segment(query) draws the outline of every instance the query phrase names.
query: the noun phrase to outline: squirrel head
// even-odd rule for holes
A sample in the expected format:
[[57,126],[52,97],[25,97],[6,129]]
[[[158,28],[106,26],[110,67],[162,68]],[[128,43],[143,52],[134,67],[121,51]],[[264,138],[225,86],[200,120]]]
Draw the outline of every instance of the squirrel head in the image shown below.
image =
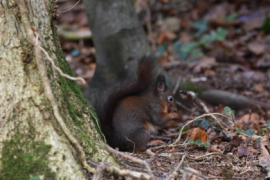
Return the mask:
[[158,75],[156,82],[155,88],[154,92],[155,96],[159,97],[160,100],[164,106],[165,109],[163,110],[169,113],[171,112],[175,112],[177,111],[175,99],[174,100],[173,94],[169,88],[167,87],[165,77],[164,75]]

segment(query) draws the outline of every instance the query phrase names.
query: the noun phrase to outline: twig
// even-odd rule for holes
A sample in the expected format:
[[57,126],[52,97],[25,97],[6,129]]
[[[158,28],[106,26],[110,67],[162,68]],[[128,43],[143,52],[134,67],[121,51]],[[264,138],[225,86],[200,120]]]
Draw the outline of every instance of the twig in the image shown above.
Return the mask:
[[186,157],[193,160],[198,160],[205,157],[215,155],[221,156],[225,158],[226,160],[230,165],[230,166],[234,166],[233,165],[230,159],[228,159],[230,158],[225,155],[221,153],[217,152],[211,152],[213,153],[209,153],[198,157],[193,158],[191,157]]
[[[105,171],[116,176],[120,176],[124,177],[128,176],[133,178],[136,179],[143,179],[150,180],[154,179],[152,176],[146,173],[139,172],[135,171],[132,171],[125,169],[122,170],[114,166],[110,166],[104,165],[103,167]],[[154,178],[156,179],[158,178]]]
[[[83,165],[89,172],[94,173],[95,169],[93,168],[87,163],[83,149],[80,145],[76,138],[72,136],[72,134],[64,122],[64,121],[59,112],[58,105],[57,106],[56,100],[51,88],[49,78],[48,80],[46,67],[44,61],[42,60],[42,56],[41,49],[36,47],[35,45],[34,51],[36,62],[40,76],[41,79],[44,86],[46,96],[49,100],[53,109],[53,113],[63,132],[68,139],[75,148],[76,149],[81,161]],[[25,30],[27,34],[28,38],[32,44],[36,44],[33,30],[31,28],[30,21],[27,17],[28,12],[24,0],[18,0],[18,4],[20,11],[22,23]],[[37,44],[39,45],[40,43],[37,39]]]
[[35,45],[46,55],[48,61],[52,64],[53,68],[57,70],[61,75],[62,76],[68,78],[66,79],[74,80],[78,80],[82,81],[83,84],[86,84],[85,80],[83,78],[77,77],[73,77],[68,75],[64,73],[63,73],[61,69],[55,65],[54,61],[49,55],[46,50],[39,45],[38,40],[38,35],[36,32],[36,41]]
[[134,162],[139,164],[144,165],[147,171],[150,175],[150,176],[154,177],[154,176],[151,169],[149,165],[146,161],[139,159],[129,155],[129,154],[122,152],[116,150],[112,148],[107,145],[105,145],[105,148],[110,152],[115,155],[118,155],[126,159],[128,159]]
[[188,154],[184,154],[182,157],[181,161],[180,162],[177,166],[171,174],[170,172],[170,175],[165,179],[167,180],[174,179],[177,174],[177,172],[180,168],[183,163],[185,158],[187,155]]
[[[210,111],[206,105],[202,100],[198,98],[196,94],[192,91],[180,91],[180,94],[183,95],[188,96],[188,98],[190,98],[193,102],[195,104],[203,109],[205,113],[209,114],[210,112]],[[213,115],[211,115],[212,118],[219,124],[220,124],[221,127],[226,126],[226,125],[219,120]],[[232,126],[233,127],[235,126],[234,122],[232,122],[227,116],[227,119]]]
[[[209,114],[204,114],[195,118],[194,119],[189,121],[183,126],[182,127],[179,134],[178,138],[170,145],[168,146],[174,146],[180,141],[182,134],[183,131],[186,126],[192,123],[197,120],[202,118],[206,116],[218,115],[226,118],[229,119],[228,117],[222,114],[218,113],[207,113]],[[224,127],[221,125],[220,123],[221,127]]]

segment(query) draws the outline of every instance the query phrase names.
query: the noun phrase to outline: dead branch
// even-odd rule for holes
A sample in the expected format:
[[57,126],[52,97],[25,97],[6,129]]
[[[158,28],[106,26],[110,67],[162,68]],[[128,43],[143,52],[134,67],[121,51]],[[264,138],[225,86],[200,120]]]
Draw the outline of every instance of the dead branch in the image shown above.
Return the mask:
[[149,165],[146,161],[139,159],[129,155],[129,154],[125,152],[121,152],[112,148],[107,145],[105,145],[105,147],[108,151],[114,155],[118,155],[133,162],[146,166],[145,167],[150,176],[154,177],[154,176],[151,169]]

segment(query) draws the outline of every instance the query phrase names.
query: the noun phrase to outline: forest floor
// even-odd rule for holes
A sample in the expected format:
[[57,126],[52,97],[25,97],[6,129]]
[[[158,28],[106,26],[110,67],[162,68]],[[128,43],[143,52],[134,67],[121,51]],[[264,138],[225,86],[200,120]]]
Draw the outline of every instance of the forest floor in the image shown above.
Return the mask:
[[[237,95],[232,98],[239,102],[231,102],[232,106],[228,107],[220,102],[218,98],[206,99],[204,103],[195,98],[200,103],[193,103],[181,104],[183,117],[178,129],[163,129],[150,143],[150,148],[143,154],[125,153],[131,156],[144,160],[148,163],[154,175],[159,178],[192,179],[264,179],[270,176],[270,143],[269,139],[270,127],[270,2],[266,0],[256,1],[248,0],[226,1],[198,1],[193,4],[182,3],[177,0],[136,0],[135,8],[146,32],[153,51],[161,65],[173,76],[181,82],[192,82],[192,86],[204,89],[217,90]],[[59,1],[58,14],[58,26],[61,45],[68,61],[76,76],[80,76],[90,82],[95,70],[95,50],[82,2],[70,9],[77,1]],[[123,168],[140,172],[147,172],[146,167],[121,156],[117,156]],[[238,100],[240,96],[251,102],[252,106],[246,106],[250,102]],[[180,142],[173,144],[179,135],[180,130],[181,138]],[[113,178],[105,174],[104,178]],[[242,105],[234,107],[238,103]]]

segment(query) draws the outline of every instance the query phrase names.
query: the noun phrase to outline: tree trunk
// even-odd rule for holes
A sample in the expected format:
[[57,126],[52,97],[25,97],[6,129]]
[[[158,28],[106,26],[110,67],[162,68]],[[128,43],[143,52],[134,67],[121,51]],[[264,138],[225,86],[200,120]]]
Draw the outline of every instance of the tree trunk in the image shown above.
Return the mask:
[[[67,137],[57,120],[52,104],[47,98],[38,68],[33,48],[37,48],[28,38],[23,25],[22,15],[18,4],[21,2],[26,3],[28,13],[28,17],[32,31],[37,33],[42,47],[48,52],[49,56],[53,59],[56,66],[60,67],[64,73],[71,75],[72,73],[61,50],[54,25],[55,5],[51,0],[20,0],[16,1],[10,0],[0,0],[0,101],[0,175],[1,179],[26,179],[37,176],[47,179],[86,179],[77,150]],[[96,115],[83,97],[77,83],[62,76],[52,66],[47,60],[46,56],[42,55],[47,71],[48,78],[59,109],[60,114],[71,133],[78,141],[80,145],[82,145],[87,158],[97,162],[103,161],[105,156],[107,162],[115,163],[114,161],[103,148],[103,144],[102,137],[99,132],[99,128]]]
[[151,53],[150,47],[147,40],[145,33],[135,11],[134,2],[131,0],[108,0],[104,1],[98,0],[84,0],[85,9],[88,17],[90,27],[93,34],[93,39],[97,54],[97,66],[95,74],[90,84],[89,88],[84,91],[86,96],[90,100],[92,100],[92,96],[115,84],[121,79],[134,78],[138,61],[143,55]]

